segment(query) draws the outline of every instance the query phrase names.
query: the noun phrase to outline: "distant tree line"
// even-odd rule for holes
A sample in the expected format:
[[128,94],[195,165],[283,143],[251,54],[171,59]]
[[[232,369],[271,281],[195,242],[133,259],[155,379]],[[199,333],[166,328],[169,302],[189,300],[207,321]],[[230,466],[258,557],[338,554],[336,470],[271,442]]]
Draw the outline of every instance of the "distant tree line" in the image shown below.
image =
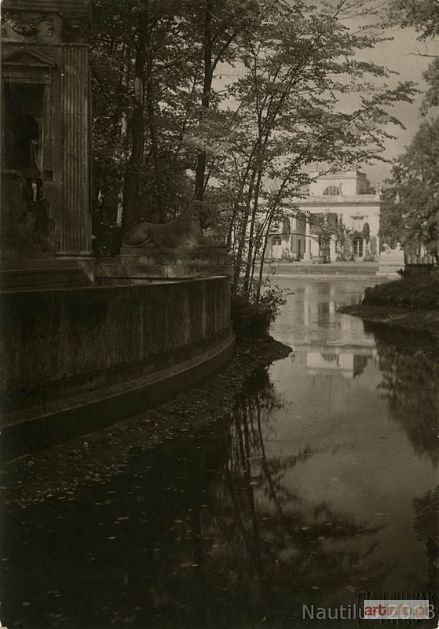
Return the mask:
[[[382,238],[392,245],[400,242],[407,254],[417,254],[422,248],[435,257],[439,265],[439,118],[437,114],[437,108],[439,104],[439,56],[430,55],[431,61],[424,75],[427,82],[427,88],[421,108],[424,119],[411,143],[393,165],[392,174],[383,191],[384,201],[381,232]],[[400,24],[404,27],[413,27],[418,31],[420,40],[436,39],[439,34],[439,3],[435,0],[392,0],[390,14],[393,23]]]

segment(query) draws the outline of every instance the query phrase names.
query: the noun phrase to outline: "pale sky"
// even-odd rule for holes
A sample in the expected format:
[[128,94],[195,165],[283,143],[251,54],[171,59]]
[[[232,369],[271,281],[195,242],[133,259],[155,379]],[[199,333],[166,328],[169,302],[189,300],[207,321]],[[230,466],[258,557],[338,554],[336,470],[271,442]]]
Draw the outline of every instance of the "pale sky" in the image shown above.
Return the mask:
[[[433,58],[421,55],[439,55],[439,40],[419,41],[416,31],[412,29],[393,28],[383,32],[384,37],[393,37],[393,41],[388,41],[378,45],[373,49],[361,52],[362,59],[384,66],[400,74],[392,79],[394,86],[398,81],[413,80],[422,92],[426,90],[426,83],[422,76]],[[420,108],[423,98],[423,93],[419,93],[412,104],[401,103],[394,106],[392,114],[402,122],[406,128],[392,127],[389,131],[396,136],[395,140],[387,140],[385,152],[381,155],[387,159],[393,159],[402,153],[412,139],[423,119],[420,113]],[[382,184],[386,178],[390,176],[391,165],[381,162],[373,164],[363,165],[363,170],[367,173],[373,185]],[[374,17],[368,18],[363,17],[345,21],[355,27],[376,22]],[[371,4],[377,6],[384,16],[389,0],[370,0]],[[318,6],[327,0],[305,0]],[[332,4],[337,0],[331,0]]]
[[[399,73],[398,80],[412,80],[418,83],[418,89],[425,90],[426,84],[422,76],[432,59],[418,54],[439,54],[439,45],[438,41],[421,42],[417,40],[415,31],[409,29],[401,30],[394,29],[391,33],[395,37],[393,41],[386,42],[363,54],[364,58],[386,66]],[[410,142],[421,122],[422,118],[419,112],[423,96],[421,92],[412,104],[396,104],[393,110],[395,115],[405,124],[406,130],[395,128],[393,133],[398,137],[393,141],[388,141],[384,157],[391,159],[399,155]],[[371,181],[375,184],[381,183],[390,172],[390,166],[380,163],[374,166],[370,165],[363,169],[369,174]]]
[[[382,155],[386,159],[391,160],[400,155],[411,141],[423,119],[419,112],[426,86],[423,74],[432,60],[431,55],[439,55],[439,40],[419,41],[414,29],[393,28],[382,32],[384,36],[394,39],[379,44],[373,49],[361,51],[359,58],[384,66],[398,73],[389,78],[388,87],[396,86],[399,81],[411,80],[415,82],[421,91],[411,104],[401,103],[394,106],[391,113],[403,123],[406,128],[402,129],[398,126],[393,126],[386,130],[396,136],[394,140],[386,140],[385,144],[386,148]],[[391,164],[380,162],[362,164],[362,169],[369,177],[373,185],[382,185],[391,172]],[[226,84],[240,74],[239,68],[220,64],[217,80],[220,86]],[[355,19],[349,18],[345,23],[351,25],[355,28],[366,23],[373,24],[375,18],[369,19],[364,17]],[[353,94],[351,98],[344,96],[344,105],[349,109],[350,100],[353,108],[358,102],[358,95]],[[308,0],[314,5],[318,5],[325,0]],[[381,9],[385,10],[386,0],[379,4]],[[310,166],[308,170],[317,170],[316,166]],[[438,115],[437,111],[433,114]]]

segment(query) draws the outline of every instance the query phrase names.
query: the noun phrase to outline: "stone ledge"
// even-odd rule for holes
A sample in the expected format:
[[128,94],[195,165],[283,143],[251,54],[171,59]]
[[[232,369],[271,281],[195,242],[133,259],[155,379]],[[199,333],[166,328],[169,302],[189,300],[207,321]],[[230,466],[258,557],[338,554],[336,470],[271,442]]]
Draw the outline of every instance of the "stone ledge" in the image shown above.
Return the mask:
[[2,457],[4,461],[32,450],[48,447],[57,441],[56,431],[62,431],[63,440],[93,431],[157,405],[167,400],[180,391],[200,383],[226,364],[233,354],[235,337],[231,335],[215,347],[172,366],[126,384],[102,389],[90,394],[64,400],[62,404],[58,403],[41,408],[36,407],[4,418],[5,423],[1,430]]
[[0,290],[4,291],[70,287],[79,287],[91,285],[91,281],[80,267],[66,267],[53,265],[46,268],[31,268],[28,266],[4,269],[0,267]]
[[169,250],[153,250],[124,247],[120,256],[111,261],[105,260],[96,264],[96,277],[98,282],[123,280],[136,282],[140,280],[159,279],[179,279],[200,278],[212,276],[232,276],[232,265],[229,257],[223,249],[217,251],[207,248],[199,248],[182,252],[176,252]]

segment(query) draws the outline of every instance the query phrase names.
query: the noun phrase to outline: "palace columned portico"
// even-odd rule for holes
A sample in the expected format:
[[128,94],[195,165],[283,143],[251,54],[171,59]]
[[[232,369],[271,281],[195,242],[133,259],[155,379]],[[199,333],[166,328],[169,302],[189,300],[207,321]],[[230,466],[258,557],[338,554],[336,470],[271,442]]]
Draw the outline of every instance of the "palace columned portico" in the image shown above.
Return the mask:
[[358,170],[341,173],[322,175],[315,173],[306,198],[291,199],[291,212],[289,217],[287,212],[283,222],[270,236],[269,258],[277,259],[332,262],[339,261],[372,262],[379,259],[379,229],[381,198],[379,193],[372,188],[365,174]]

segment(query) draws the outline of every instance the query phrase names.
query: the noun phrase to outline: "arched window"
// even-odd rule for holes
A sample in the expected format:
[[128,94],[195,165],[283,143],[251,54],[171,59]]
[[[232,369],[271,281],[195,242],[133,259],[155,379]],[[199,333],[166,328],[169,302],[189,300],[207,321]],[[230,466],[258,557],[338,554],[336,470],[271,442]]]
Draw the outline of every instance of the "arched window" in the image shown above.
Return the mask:
[[331,185],[331,186],[326,187],[323,193],[326,196],[337,196],[341,194],[341,189],[340,187],[335,185]]

